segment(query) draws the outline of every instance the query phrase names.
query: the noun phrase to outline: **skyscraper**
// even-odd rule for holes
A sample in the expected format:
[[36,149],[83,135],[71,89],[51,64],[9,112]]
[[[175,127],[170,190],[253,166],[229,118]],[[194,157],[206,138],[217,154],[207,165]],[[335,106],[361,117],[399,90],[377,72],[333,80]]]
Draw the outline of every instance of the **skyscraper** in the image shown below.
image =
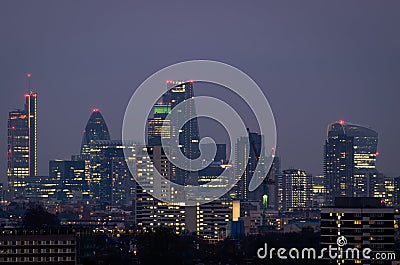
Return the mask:
[[[135,191],[135,181],[128,167],[124,154],[124,150],[131,150],[132,155],[134,155],[136,146],[133,144],[124,143],[120,140],[93,140],[89,145],[89,163],[91,180],[90,181],[90,193],[95,202],[102,204],[115,205],[130,205],[133,203]],[[127,157],[128,161],[132,159],[132,157]]]
[[164,152],[165,150],[161,146],[145,147],[136,146],[135,153],[133,160],[135,174],[140,181],[140,185],[136,185],[136,194],[135,217],[138,228],[143,230],[152,229],[160,226],[169,227],[175,230],[175,233],[179,234],[187,230],[186,223],[186,209],[183,203],[171,203],[163,202],[153,197],[149,192],[153,190],[160,190],[163,197],[169,198],[173,201],[176,194],[166,181],[157,182],[154,178],[154,170],[158,170],[165,179],[170,179],[170,168],[171,164]]
[[280,159],[278,156],[274,156],[272,165],[262,185],[264,190],[263,195],[263,210],[265,211],[268,209],[277,210],[278,206],[278,200],[279,202],[278,193],[277,178],[281,173],[281,164]]
[[92,141],[103,140],[110,140],[110,136],[108,128],[105,121],[98,108],[94,108],[85,128],[81,144],[80,159],[85,161],[85,172],[86,180],[91,181],[90,170],[90,145]]
[[328,125],[327,139],[324,148],[324,173],[327,183],[327,190],[329,195],[327,199],[327,205],[332,204],[335,197],[347,196],[348,197],[356,196],[355,191],[357,191],[358,182],[355,182],[355,173],[360,170],[371,169],[375,169],[376,165],[377,146],[378,134],[371,129],[357,125],[341,121]]
[[[235,188],[237,194],[237,198],[242,199],[254,200],[261,201],[263,194],[263,185],[260,185],[255,191],[249,192],[248,188],[252,177],[256,169],[258,163],[264,163],[264,161],[260,161],[260,157],[264,157],[264,153],[261,149],[264,136],[257,133],[248,131],[248,137],[242,137],[237,140],[235,147],[236,156],[236,160],[235,171],[239,172],[243,171],[243,175],[239,176],[237,174],[236,178],[240,179]],[[248,152],[249,156],[247,158],[246,153]],[[263,172],[266,174],[268,172]]]
[[26,102],[23,110],[16,110],[9,112],[8,125],[8,173],[7,171],[9,185],[10,197],[17,197],[23,194],[24,190],[24,178],[28,176],[37,176],[37,93],[30,92],[25,95]]
[[171,127],[170,120],[166,119],[167,115],[171,112],[171,105],[167,104],[163,104],[162,102],[154,105],[154,110],[153,117],[148,120],[147,128],[148,146],[161,146],[162,142],[161,138],[170,138],[171,134]]
[[[169,89],[161,98],[162,103],[154,105],[154,118],[149,120],[148,131],[148,140],[149,144],[160,143],[161,135],[162,132],[166,137],[168,133],[159,131],[162,125],[161,121],[167,122],[166,126],[170,126],[170,131],[169,136],[174,137],[178,136],[179,142],[177,143],[170,143],[179,146],[182,152],[189,160],[189,161],[199,157],[200,153],[199,148],[199,130],[197,118],[194,118],[185,123],[182,128],[178,128],[178,123],[185,120],[190,117],[194,117],[196,112],[194,104],[188,100],[193,98],[193,81],[177,81],[167,80],[166,83]],[[179,184],[197,184],[197,176],[195,172],[192,172],[172,166],[171,169],[171,180]],[[184,101],[186,102],[182,107],[178,115],[173,115],[178,119],[171,121],[166,121],[166,115]],[[191,164],[185,165],[187,168],[191,168]],[[175,157],[173,153],[170,157]]]
[[313,204],[312,181],[312,176],[308,174],[303,170],[295,169],[282,170],[282,174],[278,175],[276,178],[278,189],[278,209],[282,211],[287,211],[302,210],[311,209]]
[[99,110],[100,109],[94,108],[85,128],[82,141],[81,148],[81,155],[85,155],[88,153],[88,149],[91,142],[97,140],[110,140],[110,136],[108,128],[104,119],[102,115]]

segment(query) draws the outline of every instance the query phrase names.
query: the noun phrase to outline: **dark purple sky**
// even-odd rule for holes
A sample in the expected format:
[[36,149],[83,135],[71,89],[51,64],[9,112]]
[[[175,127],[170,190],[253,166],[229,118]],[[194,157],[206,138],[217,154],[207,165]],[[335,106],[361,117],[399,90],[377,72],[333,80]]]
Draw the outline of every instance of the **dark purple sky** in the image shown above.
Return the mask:
[[108,124],[113,139],[120,139],[122,120],[125,107],[135,88],[152,73],[173,63],[194,59],[210,59],[229,63],[250,75],[266,93],[276,118],[278,135],[278,153],[282,158],[283,166],[303,168],[313,174],[322,173],[322,148],[328,122],[342,119],[370,126],[379,132],[379,168],[383,173],[400,175],[399,153],[400,149],[400,124],[398,120],[400,92],[400,1],[274,1],[157,1],[96,1],[0,1],[0,173],[4,181],[6,174],[7,116],[9,111],[23,106],[26,84],[25,73],[32,73],[32,85],[39,94],[39,174],[47,174],[49,159],[66,159],[79,152],[82,132],[93,107],[99,107]]

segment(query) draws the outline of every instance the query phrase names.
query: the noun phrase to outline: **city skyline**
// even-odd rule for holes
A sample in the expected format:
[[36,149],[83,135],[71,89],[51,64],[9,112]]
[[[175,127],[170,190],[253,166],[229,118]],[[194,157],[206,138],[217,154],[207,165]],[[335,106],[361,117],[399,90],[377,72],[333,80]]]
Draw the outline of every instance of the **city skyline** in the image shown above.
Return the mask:
[[[94,129],[92,124],[94,124],[94,119],[100,119],[104,124],[100,126],[104,126],[107,134],[107,139],[118,140],[118,138],[110,138],[111,133],[108,129],[103,117],[101,113],[99,108],[95,107],[91,109],[91,111],[89,119],[83,131],[83,139],[81,139],[81,143],[80,148],[77,152],[69,154],[62,158],[51,158],[46,162],[53,160],[65,160],[67,161],[71,159],[71,157],[77,156],[83,150],[86,139],[88,137],[87,130],[89,128]],[[371,127],[362,127],[361,125],[355,124],[350,123],[341,119],[327,125],[328,129],[326,137],[328,136],[328,132],[330,127],[334,124],[345,126],[350,126],[364,128],[364,130],[370,131],[374,132]],[[304,170],[304,167],[300,166],[289,166],[287,165],[282,168],[291,169],[300,169]],[[375,164],[377,161],[379,166],[379,157],[380,153],[376,152],[374,159],[374,164],[373,168],[375,169]],[[381,169],[378,165],[377,169],[384,174],[389,176],[396,177],[399,176],[395,174],[394,175],[386,174],[385,169]],[[314,172],[306,170],[314,175],[323,175],[323,172],[316,174]],[[10,112],[10,116],[14,112],[19,111],[18,107],[13,109],[15,110]],[[278,153],[279,157],[284,160],[286,158],[280,155],[279,151]],[[41,174],[36,174],[42,176],[47,174],[48,172],[43,173],[42,171]],[[0,182],[7,183],[7,178],[5,181],[0,178]],[[35,94],[35,99],[36,101],[37,92],[29,92]],[[25,93],[24,96],[26,99],[28,94]],[[27,74],[30,80],[31,74]],[[37,154],[34,155],[36,156],[35,160],[37,160]],[[225,144],[224,142],[220,142],[221,144]],[[321,145],[323,146],[323,142]]]
[[[0,113],[5,117],[9,111],[20,105],[22,95],[27,89],[26,73],[32,73],[32,89],[40,94],[38,116],[39,174],[45,174],[49,159],[68,159],[70,154],[78,153],[81,136],[88,114],[93,107],[98,107],[107,120],[113,139],[120,138],[123,112],[129,98],[137,86],[154,71],[172,63],[189,59],[208,58],[227,62],[243,70],[258,82],[269,100],[277,120],[278,138],[277,152],[281,156],[284,167],[301,168],[315,175],[323,173],[322,148],[327,124],[340,119],[370,126],[380,134],[378,168],[387,175],[400,175],[400,166],[396,155],[400,145],[397,139],[398,125],[393,120],[397,107],[399,77],[397,70],[400,42],[396,26],[399,22],[397,2],[388,2],[384,4],[365,1],[362,5],[348,3],[344,6],[337,3],[324,4],[318,3],[288,6],[282,3],[256,3],[252,5],[236,3],[228,7],[222,3],[216,3],[210,8],[195,4],[188,6],[173,2],[160,4],[160,9],[155,10],[148,3],[130,4],[125,8],[117,4],[111,6],[103,2],[97,2],[94,10],[90,4],[80,4],[80,13],[75,13],[75,4],[56,5],[40,3],[6,3],[0,10],[1,30],[4,40],[1,44],[0,80],[1,92]],[[0,145],[0,169],[3,183],[6,172],[6,147],[5,134],[6,122],[3,118],[0,125],[3,136]],[[179,33],[191,35],[190,44],[176,50],[174,41]],[[172,11],[184,14],[186,24],[181,24],[179,18],[168,16]],[[99,13],[111,12],[105,17],[95,16]],[[202,19],[202,13],[209,15],[207,20]],[[12,31],[5,25],[13,25]],[[136,27],[141,23],[147,27]],[[71,19],[76,14],[77,20]],[[150,47],[146,44],[150,40]]]
[[343,2],[300,1],[191,1],[173,0],[158,2],[89,0],[85,1],[16,1],[0,1],[0,263],[80,265],[99,264],[295,264],[398,264],[400,255],[400,137],[400,125],[397,121],[400,93],[400,15],[400,1],[359,0]]

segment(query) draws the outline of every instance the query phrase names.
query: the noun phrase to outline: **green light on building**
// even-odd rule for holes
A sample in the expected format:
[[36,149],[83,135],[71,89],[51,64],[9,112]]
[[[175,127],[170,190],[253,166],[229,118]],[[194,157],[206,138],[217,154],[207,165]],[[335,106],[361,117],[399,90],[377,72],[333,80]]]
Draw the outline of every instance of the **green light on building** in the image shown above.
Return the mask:
[[171,106],[169,105],[155,105],[154,108],[154,114],[169,114],[171,111]]
[[267,208],[268,204],[268,195],[264,194],[266,195],[263,195],[262,199],[263,203],[263,207],[266,208]]

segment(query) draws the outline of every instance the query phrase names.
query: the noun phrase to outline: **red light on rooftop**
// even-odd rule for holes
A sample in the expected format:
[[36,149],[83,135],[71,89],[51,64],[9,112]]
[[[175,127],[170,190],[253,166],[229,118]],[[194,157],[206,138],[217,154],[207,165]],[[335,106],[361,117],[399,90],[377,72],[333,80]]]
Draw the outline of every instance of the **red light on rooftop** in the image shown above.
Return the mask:
[[343,120],[339,120],[339,124],[344,125],[345,123],[345,121]]
[[27,77],[30,78],[31,76],[30,72],[29,74],[28,72]]
[[31,96],[28,94],[23,95],[27,98]]
[[95,112],[99,112],[99,109],[97,108],[93,108],[93,110],[91,111]]
[[189,80],[189,84],[190,82],[191,84],[195,81],[193,80]]
[[35,98],[37,97],[37,94],[35,93],[31,95]]
[[172,80],[168,80],[167,79],[166,84],[172,84]]
[[17,128],[14,126],[12,126],[11,129],[14,130]]
[[378,156],[381,154],[377,151],[375,155]]

